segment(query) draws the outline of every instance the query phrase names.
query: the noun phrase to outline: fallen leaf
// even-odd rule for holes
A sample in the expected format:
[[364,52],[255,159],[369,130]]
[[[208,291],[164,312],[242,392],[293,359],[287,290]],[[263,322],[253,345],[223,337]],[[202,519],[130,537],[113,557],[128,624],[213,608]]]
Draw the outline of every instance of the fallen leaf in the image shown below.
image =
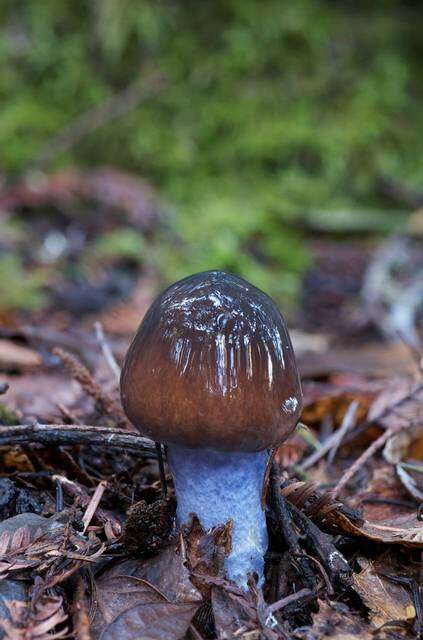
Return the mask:
[[283,487],[282,492],[287,500],[302,510],[321,525],[332,533],[342,532],[366,538],[380,543],[397,544],[415,548],[423,548],[423,521],[419,520],[416,512],[398,516],[378,522],[371,522],[354,517],[342,503],[331,498],[330,492],[317,491],[312,483],[296,482]]
[[184,563],[182,556],[174,546],[169,546],[153,557],[149,558],[133,558],[120,563],[103,573],[101,577],[102,581],[110,580],[123,575],[141,579],[152,584],[171,602],[192,602],[196,601],[201,602],[201,595],[189,579],[189,572]]
[[[11,621],[10,611],[8,605],[11,601],[26,603],[28,598],[28,586],[24,581],[10,580],[7,579],[0,582],[0,620],[3,620],[4,622]],[[5,633],[2,627],[0,630],[0,640],[4,637]]]
[[423,422],[419,422],[413,426],[396,434],[387,441],[383,451],[383,455],[386,460],[395,466],[396,473],[402,485],[411,496],[421,503],[423,500],[423,477],[422,452],[420,448],[423,441]]
[[251,601],[251,595],[245,592],[245,600],[246,606],[243,608],[241,598],[233,598],[223,587],[213,586],[211,595],[212,608],[216,633],[219,640],[224,640],[237,637],[243,631],[252,631],[256,630],[259,636],[259,623],[255,609]]
[[54,519],[44,517],[34,513],[23,513],[4,520],[0,524],[0,556],[29,544],[34,540],[49,532],[63,529],[63,524]]
[[[232,526],[230,522],[225,525],[214,528],[207,532],[204,531],[200,522],[195,515],[185,528],[183,533],[184,541],[186,548],[187,564],[190,571],[196,576],[217,576],[221,577],[225,576],[224,562],[231,549],[231,534]],[[208,598],[209,592],[209,587],[201,580],[199,586],[204,596]]]
[[415,513],[415,508],[396,474],[393,472],[393,468],[391,464],[387,464],[383,459],[378,458],[374,460],[369,472],[370,477],[368,483],[351,500],[350,504],[355,507],[362,509],[363,515],[363,519],[369,522],[379,522],[388,520],[407,513]]
[[377,422],[388,428],[392,428],[402,424],[408,426],[418,422],[423,416],[423,381],[418,379],[417,383],[414,378],[396,378],[389,381],[382,392],[376,397],[369,410],[367,418],[369,422]]
[[26,371],[34,369],[41,366],[43,362],[42,357],[35,351],[25,346],[17,344],[10,340],[0,339],[0,369],[4,371],[9,371],[17,369]]
[[312,614],[313,624],[311,628],[306,628],[304,635],[300,637],[306,640],[312,639],[339,640],[372,640],[374,636],[372,630],[348,608],[345,604],[338,602],[329,602],[318,600],[319,611]]
[[411,597],[410,592],[400,584],[396,584],[377,572],[375,566],[371,561],[364,558],[358,558],[359,562],[362,567],[362,571],[357,574],[353,574],[352,581],[352,587],[360,596],[363,602],[370,611],[370,617],[374,626],[378,628],[389,622],[396,621],[405,621],[415,619],[416,613]]
[[179,640],[183,638],[199,606],[199,601],[172,603],[149,582],[132,576],[117,576],[113,578],[106,576],[99,579],[96,583],[97,610],[92,627],[93,638],[104,640],[132,640],[136,638],[142,638],[146,640]]
[[68,377],[55,372],[54,374],[44,373],[42,371],[35,376],[28,374],[17,376],[5,376],[1,378],[10,383],[10,388],[3,401],[9,409],[13,411],[17,410],[23,414],[34,416],[42,416],[57,415],[57,405],[62,404],[70,408],[81,399],[85,400],[85,405],[89,407],[89,401],[84,399],[84,395],[79,386],[76,382],[70,382]]
[[[0,618],[0,626],[4,631],[6,640],[28,640],[32,639],[43,640],[53,640],[66,637],[68,629],[63,627],[63,623],[67,620],[67,614],[65,614],[63,606],[63,597],[56,595],[48,595],[44,593],[30,606],[27,603],[20,600],[7,600],[6,604],[9,614],[7,618]],[[60,625],[60,630],[56,629]]]

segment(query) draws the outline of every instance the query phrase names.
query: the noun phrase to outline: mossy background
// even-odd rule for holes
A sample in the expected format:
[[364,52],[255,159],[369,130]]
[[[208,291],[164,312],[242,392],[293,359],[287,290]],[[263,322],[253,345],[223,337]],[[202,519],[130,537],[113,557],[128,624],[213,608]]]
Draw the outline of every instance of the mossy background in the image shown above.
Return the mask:
[[[65,166],[114,165],[144,176],[156,187],[170,209],[166,224],[152,246],[141,245],[147,260],[158,266],[166,281],[206,268],[220,268],[240,273],[278,298],[295,298],[300,275],[309,258],[304,238],[304,220],[349,227],[360,221],[381,231],[396,227],[400,218],[392,203],[381,196],[377,187],[380,177],[389,177],[415,187],[423,183],[423,73],[422,11],[418,2],[382,1],[335,2],[328,0],[217,0],[212,2],[197,0],[0,0],[0,172],[10,181],[35,168],[50,171]],[[57,154],[41,167],[36,164],[51,139],[76,118],[137,82],[147,82],[153,73],[161,76],[161,88],[128,113],[91,132],[64,153]]]

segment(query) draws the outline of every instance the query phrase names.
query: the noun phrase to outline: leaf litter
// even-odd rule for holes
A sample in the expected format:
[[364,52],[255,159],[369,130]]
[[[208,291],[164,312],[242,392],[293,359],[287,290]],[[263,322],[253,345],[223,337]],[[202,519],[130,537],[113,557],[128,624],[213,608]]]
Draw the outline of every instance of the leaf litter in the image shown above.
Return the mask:
[[[23,182],[2,194],[3,207],[19,216],[23,225],[34,223],[34,237],[41,247],[51,246],[46,211],[66,241],[66,251],[54,262],[43,262],[50,279],[45,308],[19,316],[5,312],[0,332],[0,638],[21,640],[69,637],[84,640],[108,639],[201,640],[241,638],[245,640],[387,638],[423,637],[421,562],[423,547],[422,485],[423,445],[423,378],[410,352],[401,345],[362,338],[359,345],[321,334],[316,352],[314,334],[297,332],[296,348],[303,377],[305,400],[301,428],[275,452],[266,495],[269,542],[263,588],[251,576],[246,592],[225,578],[224,561],[232,543],[230,522],[212,531],[204,531],[195,516],[179,534],[174,527],[175,500],[167,467],[161,475],[154,444],[133,431],[120,406],[117,380],[119,367],[132,333],[156,286],[155,276],[143,265],[112,260],[103,252],[104,265],[85,263],[94,287],[98,271],[107,279],[122,278],[122,269],[129,268],[131,286],[110,294],[107,286],[92,305],[92,289],[66,287],[66,260],[82,259],[100,232],[98,215],[70,215],[70,208],[83,212],[107,211],[104,231],[109,235],[130,228],[148,239],[159,222],[163,210],[153,190],[144,182],[107,168],[91,172],[61,172],[35,185]],[[28,265],[46,259],[26,242],[21,250]],[[76,247],[70,221],[87,241]],[[168,485],[168,495],[163,494],[164,479]]]

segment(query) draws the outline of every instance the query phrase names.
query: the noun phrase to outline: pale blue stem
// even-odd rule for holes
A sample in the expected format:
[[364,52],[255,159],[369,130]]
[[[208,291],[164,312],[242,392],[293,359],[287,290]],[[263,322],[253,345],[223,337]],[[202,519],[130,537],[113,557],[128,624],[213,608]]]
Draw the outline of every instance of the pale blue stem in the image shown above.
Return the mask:
[[268,542],[265,516],[262,506],[262,493],[264,477],[268,456],[266,451],[251,453],[234,453],[187,449],[169,444],[167,456],[173,475],[177,502],[177,522],[179,526],[187,522],[191,513],[196,513],[201,523],[206,530],[232,520],[232,550],[224,563],[228,577],[245,588],[248,574],[255,571],[261,584],[263,580],[264,558]]

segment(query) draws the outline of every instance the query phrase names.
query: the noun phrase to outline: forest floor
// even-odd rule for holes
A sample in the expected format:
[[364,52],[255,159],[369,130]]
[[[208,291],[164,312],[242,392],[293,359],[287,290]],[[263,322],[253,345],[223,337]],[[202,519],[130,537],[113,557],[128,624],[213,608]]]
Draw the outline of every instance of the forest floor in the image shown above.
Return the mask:
[[[251,579],[248,593],[224,578],[223,559],[231,541],[228,526],[206,533],[195,519],[178,535],[173,528],[174,500],[171,477],[165,468],[168,491],[165,496],[154,444],[133,431],[124,414],[119,399],[119,369],[130,339],[156,291],[157,274],[136,259],[128,226],[148,239],[157,208],[146,186],[136,186],[115,174],[115,192],[103,190],[100,175],[83,183],[56,180],[44,194],[25,186],[3,195],[3,206],[19,224],[1,238],[11,255],[18,256],[23,269],[18,277],[3,280],[2,288],[12,301],[1,309],[0,334],[0,637],[15,639],[73,637],[81,640],[146,637],[159,640],[226,638],[294,638],[298,640],[421,637],[423,633],[422,571],[423,529],[423,382],[421,353],[414,346],[381,336],[356,300],[370,257],[358,240],[340,243],[327,237],[314,244],[314,266],[304,279],[304,298],[292,336],[303,381],[304,409],[299,428],[276,452],[267,487],[267,513],[270,544],[266,559],[266,580],[262,590]],[[69,222],[74,197],[87,198],[87,192],[98,208],[92,216],[85,211]],[[100,225],[110,244],[94,242]],[[33,278],[42,272],[44,287],[41,291]]]

